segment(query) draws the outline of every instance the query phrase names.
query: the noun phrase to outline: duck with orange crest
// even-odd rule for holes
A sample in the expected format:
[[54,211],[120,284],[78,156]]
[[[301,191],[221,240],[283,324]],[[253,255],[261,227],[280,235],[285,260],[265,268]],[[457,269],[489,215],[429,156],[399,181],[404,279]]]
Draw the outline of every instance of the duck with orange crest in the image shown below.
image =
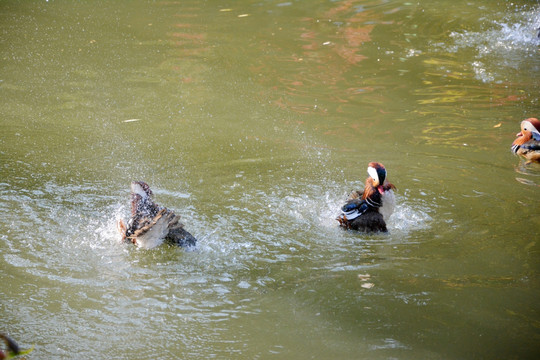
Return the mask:
[[540,162],[540,121],[535,118],[529,118],[521,122],[521,131],[516,135],[517,137],[512,144],[511,148],[514,153],[528,159],[527,163],[534,162]]
[[394,194],[395,186],[386,180],[387,172],[383,164],[376,162],[370,162],[367,171],[369,175],[366,181],[364,191],[353,191],[347,200],[345,205],[341,209],[341,213],[337,219],[342,228],[356,230],[369,233],[378,232],[387,232],[387,227],[386,222],[393,212],[395,205],[395,196]]
[[153,194],[148,185],[144,181],[131,182],[131,217],[126,225],[123,220],[119,220],[117,226],[124,242],[130,242],[139,247],[148,249],[156,247],[166,242],[178,245],[183,247],[194,246],[196,243],[196,239],[189,232],[184,229],[184,225],[180,221],[180,217],[170,210],[155,203],[152,198]]

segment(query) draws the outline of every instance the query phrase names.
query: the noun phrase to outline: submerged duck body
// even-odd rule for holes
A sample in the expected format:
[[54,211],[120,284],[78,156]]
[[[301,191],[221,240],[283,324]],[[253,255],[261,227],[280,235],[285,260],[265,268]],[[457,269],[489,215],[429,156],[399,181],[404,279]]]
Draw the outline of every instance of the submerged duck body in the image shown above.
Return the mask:
[[525,158],[530,162],[540,162],[540,121],[534,117],[521,121],[521,131],[516,136],[516,138],[512,144],[511,148],[514,153]]
[[394,185],[386,181],[386,177],[387,173],[385,168],[381,163],[371,162],[368,166],[368,172],[369,176],[366,180],[364,191],[353,191],[341,209],[341,213],[337,219],[341,227],[345,228],[369,233],[378,232],[387,232],[386,222],[394,210],[395,202]]
[[189,232],[184,229],[184,225],[180,221],[180,217],[172,211],[153,202],[152,195],[149,185],[141,181],[131,183],[131,217],[126,225],[122,219],[118,223],[118,229],[124,242],[130,242],[142,248],[150,249],[158,246],[165,242],[174,244],[185,247],[196,245],[196,239]]

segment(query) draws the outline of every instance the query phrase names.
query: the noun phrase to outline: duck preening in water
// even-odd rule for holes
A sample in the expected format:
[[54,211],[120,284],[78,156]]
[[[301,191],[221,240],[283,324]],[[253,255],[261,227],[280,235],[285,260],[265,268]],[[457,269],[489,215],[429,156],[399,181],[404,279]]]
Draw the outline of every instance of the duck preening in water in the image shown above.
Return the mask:
[[521,122],[521,131],[516,135],[517,137],[512,144],[511,148],[514,153],[525,158],[530,162],[540,162],[540,121],[535,118],[529,118]]
[[342,227],[365,232],[387,232],[386,221],[393,212],[395,205],[394,185],[386,181],[387,172],[385,168],[381,163],[375,162],[370,162],[367,169],[369,176],[366,180],[364,191],[353,191],[349,197],[346,203],[341,209],[341,213],[337,219]]
[[158,246],[164,242],[168,242],[182,246],[195,246],[196,240],[189,232],[185,230],[179,216],[172,211],[153,202],[152,193],[149,186],[145,182],[139,181],[131,183],[131,217],[126,225],[123,220],[119,220],[117,225],[123,241],[133,243],[139,247],[149,249]]

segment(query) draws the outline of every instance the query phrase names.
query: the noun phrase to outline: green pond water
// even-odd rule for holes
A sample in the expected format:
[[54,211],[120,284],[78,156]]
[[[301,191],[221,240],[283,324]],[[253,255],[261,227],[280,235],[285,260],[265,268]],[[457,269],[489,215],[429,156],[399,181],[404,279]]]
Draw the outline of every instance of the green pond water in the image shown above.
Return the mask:
[[[24,350],[34,346],[27,359],[538,359],[540,354],[540,165],[527,165],[509,151],[522,119],[540,116],[540,40],[535,29],[540,26],[540,4],[535,1],[475,1],[311,0],[243,1],[3,1],[0,5],[0,330],[9,334]],[[120,243],[115,221],[129,215],[129,185],[132,180],[145,180],[154,191],[156,201],[180,214],[187,229],[200,240],[190,252],[169,245],[145,251]],[[389,233],[369,236],[341,230],[334,219],[350,190],[362,189],[369,161],[382,161],[397,189],[397,209],[388,222]]]

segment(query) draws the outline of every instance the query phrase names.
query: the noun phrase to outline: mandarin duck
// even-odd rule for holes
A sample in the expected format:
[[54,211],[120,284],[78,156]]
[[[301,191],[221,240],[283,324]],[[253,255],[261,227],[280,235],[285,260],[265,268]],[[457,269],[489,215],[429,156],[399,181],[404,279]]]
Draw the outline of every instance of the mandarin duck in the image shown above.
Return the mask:
[[141,248],[151,249],[160,245],[164,242],[175,244],[183,247],[194,246],[196,243],[196,239],[189,232],[185,230],[179,216],[172,211],[153,202],[152,198],[153,194],[148,185],[144,181],[131,182],[131,217],[126,225],[123,220],[119,220],[117,226],[122,238],[122,242],[130,242]]
[[346,229],[351,229],[369,233],[374,232],[387,232],[386,221],[393,212],[395,205],[395,196],[393,191],[397,188],[386,180],[387,172],[385,168],[381,163],[375,162],[371,162],[368,166],[367,171],[369,175],[365,183],[365,187],[363,191],[353,191],[350,195],[345,204],[341,209],[341,213],[337,218],[340,226]]
[[534,162],[540,162],[540,121],[535,118],[529,118],[521,122],[521,131],[515,136],[517,137],[512,144],[511,148],[514,153],[528,159],[527,163]]

